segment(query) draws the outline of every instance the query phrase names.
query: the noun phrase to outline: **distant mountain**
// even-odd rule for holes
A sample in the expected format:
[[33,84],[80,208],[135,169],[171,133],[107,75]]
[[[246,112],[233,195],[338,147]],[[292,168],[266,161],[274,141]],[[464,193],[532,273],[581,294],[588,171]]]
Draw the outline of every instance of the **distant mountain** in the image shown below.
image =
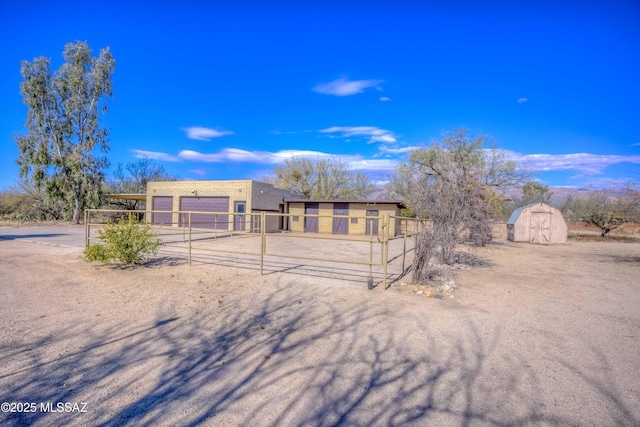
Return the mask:
[[[588,189],[573,188],[563,187],[550,187],[550,192],[552,193],[551,200],[552,205],[556,206],[564,202],[567,198],[572,197],[584,198],[588,196],[594,190]],[[504,197],[514,200],[522,197],[524,195],[520,189],[510,189],[503,192]]]

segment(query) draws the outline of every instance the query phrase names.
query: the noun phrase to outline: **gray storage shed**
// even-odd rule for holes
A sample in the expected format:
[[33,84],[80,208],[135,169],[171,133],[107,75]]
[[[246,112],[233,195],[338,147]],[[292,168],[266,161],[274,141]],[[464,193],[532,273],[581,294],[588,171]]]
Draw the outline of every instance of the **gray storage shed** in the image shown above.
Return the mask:
[[536,203],[516,209],[512,214],[507,223],[507,237],[509,241],[518,242],[526,242],[540,244],[566,243],[567,239],[567,226],[561,212],[557,209],[543,203]]

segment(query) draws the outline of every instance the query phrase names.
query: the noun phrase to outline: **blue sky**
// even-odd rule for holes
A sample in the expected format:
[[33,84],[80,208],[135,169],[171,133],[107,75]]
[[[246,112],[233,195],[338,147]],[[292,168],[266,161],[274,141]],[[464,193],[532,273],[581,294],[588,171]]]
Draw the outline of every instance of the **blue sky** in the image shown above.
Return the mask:
[[0,189],[12,185],[17,177],[15,134],[23,133],[26,110],[19,93],[20,61],[43,55],[52,58],[54,69],[61,65],[64,43],[86,40],[95,53],[109,45],[117,63],[113,78],[115,95],[102,122],[111,129],[109,158],[113,166],[147,156],[163,164],[168,172],[184,179],[260,179],[286,158],[302,155],[337,155],[355,169],[368,173],[377,182],[384,182],[412,147],[425,146],[450,130],[464,127],[474,134],[491,135],[502,149],[537,170],[537,179],[550,186],[590,187],[640,176],[640,3],[636,1],[524,2],[313,1],[57,2],[1,2],[0,8]]

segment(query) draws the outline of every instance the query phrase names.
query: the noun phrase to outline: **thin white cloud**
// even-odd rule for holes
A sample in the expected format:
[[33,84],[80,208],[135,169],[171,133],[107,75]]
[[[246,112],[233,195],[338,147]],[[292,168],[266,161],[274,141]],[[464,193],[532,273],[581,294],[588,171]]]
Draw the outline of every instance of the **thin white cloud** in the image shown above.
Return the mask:
[[269,133],[276,135],[292,135],[297,133],[294,131],[284,131],[274,130]]
[[382,145],[379,149],[381,153],[392,154],[405,154],[422,147],[417,146],[397,147],[390,147]]
[[528,98],[524,97],[520,97],[522,98],[517,99],[517,103],[521,104],[524,103],[528,102]]
[[601,155],[586,153],[558,154],[526,154],[510,153],[510,157],[520,162],[525,163],[534,169],[540,171],[548,171],[575,170],[588,175],[603,174],[605,168],[612,165],[620,163],[629,163],[640,164],[640,155]]
[[388,171],[390,172],[395,170],[398,164],[398,160],[385,159],[362,159],[348,162],[348,167],[353,170],[370,171]]
[[205,170],[199,169],[192,169],[188,172],[202,177],[203,177],[208,174],[207,173]]
[[346,161],[358,158],[358,156],[337,156],[330,154],[316,151],[304,150],[283,150],[275,152],[261,151],[251,151],[234,148],[225,148],[216,153],[202,153],[191,150],[182,150],[177,156],[184,160],[214,163],[227,162],[242,162],[262,164],[278,164],[295,157],[338,157],[342,158]]
[[386,102],[391,101],[391,98],[387,97],[383,97],[385,96],[381,97],[378,99],[382,102]]
[[196,126],[182,129],[186,132],[188,138],[196,140],[206,141],[210,141],[211,139],[233,134],[235,132],[224,130],[218,130],[210,128]]
[[571,185],[572,188],[579,188],[592,190],[603,189],[618,189],[623,186],[629,185],[636,181],[630,178],[593,177],[589,176],[590,177],[581,176],[579,177],[573,177],[580,180],[579,185]]
[[132,149],[134,157],[139,158],[147,158],[153,160],[172,162],[179,162],[180,158],[176,156],[166,153]]
[[364,92],[365,89],[372,87],[378,87],[378,85],[384,81],[380,80],[349,80],[343,77],[331,82],[319,84],[312,88],[312,91],[322,94],[340,96],[349,96]]
[[379,142],[389,144],[397,142],[395,135],[391,131],[372,126],[334,126],[328,128],[319,130],[320,133],[327,134],[331,137],[336,137],[330,134],[340,133],[340,137],[346,138],[358,136],[369,137],[368,143]]

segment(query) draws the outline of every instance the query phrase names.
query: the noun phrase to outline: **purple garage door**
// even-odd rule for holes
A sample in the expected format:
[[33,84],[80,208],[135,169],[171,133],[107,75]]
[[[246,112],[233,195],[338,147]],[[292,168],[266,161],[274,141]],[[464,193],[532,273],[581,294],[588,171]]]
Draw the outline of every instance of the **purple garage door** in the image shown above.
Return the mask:
[[[348,234],[348,217],[333,217],[333,234]],[[334,203],[333,208],[333,215],[349,215],[349,203]]]
[[[318,232],[318,217],[307,217],[305,216],[304,221],[304,232]],[[317,215],[319,214],[319,203],[305,203],[305,215]]]
[[[366,219],[366,235],[372,235],[377,236],[378,234],[378,218],[372,218],[370,219]],[[378,210],[367,210],[366,212],[366,216],[372,216],[376,217],[380,214]]]
[[[152,210],[155,211],[159,210],[162,211],[173,211],[173,196],[154,196],[152,200]],[[158,213],[152,213],[152,224],[159,225],[172,225],[172,212],[160,212]]]
[[[212,228],[224,230],[228,230],[229,226],[229,215],[226,213],[229,212],[229,197],[181,197],[180,202],[180,211],[187,211],[210,212],[216,212],[216,214],[207,214],[205,213],[191,214],[191,227],[196,228]],[[189,215],[183,212],[180,216],[180,225],[186,228],[189,224]]]

